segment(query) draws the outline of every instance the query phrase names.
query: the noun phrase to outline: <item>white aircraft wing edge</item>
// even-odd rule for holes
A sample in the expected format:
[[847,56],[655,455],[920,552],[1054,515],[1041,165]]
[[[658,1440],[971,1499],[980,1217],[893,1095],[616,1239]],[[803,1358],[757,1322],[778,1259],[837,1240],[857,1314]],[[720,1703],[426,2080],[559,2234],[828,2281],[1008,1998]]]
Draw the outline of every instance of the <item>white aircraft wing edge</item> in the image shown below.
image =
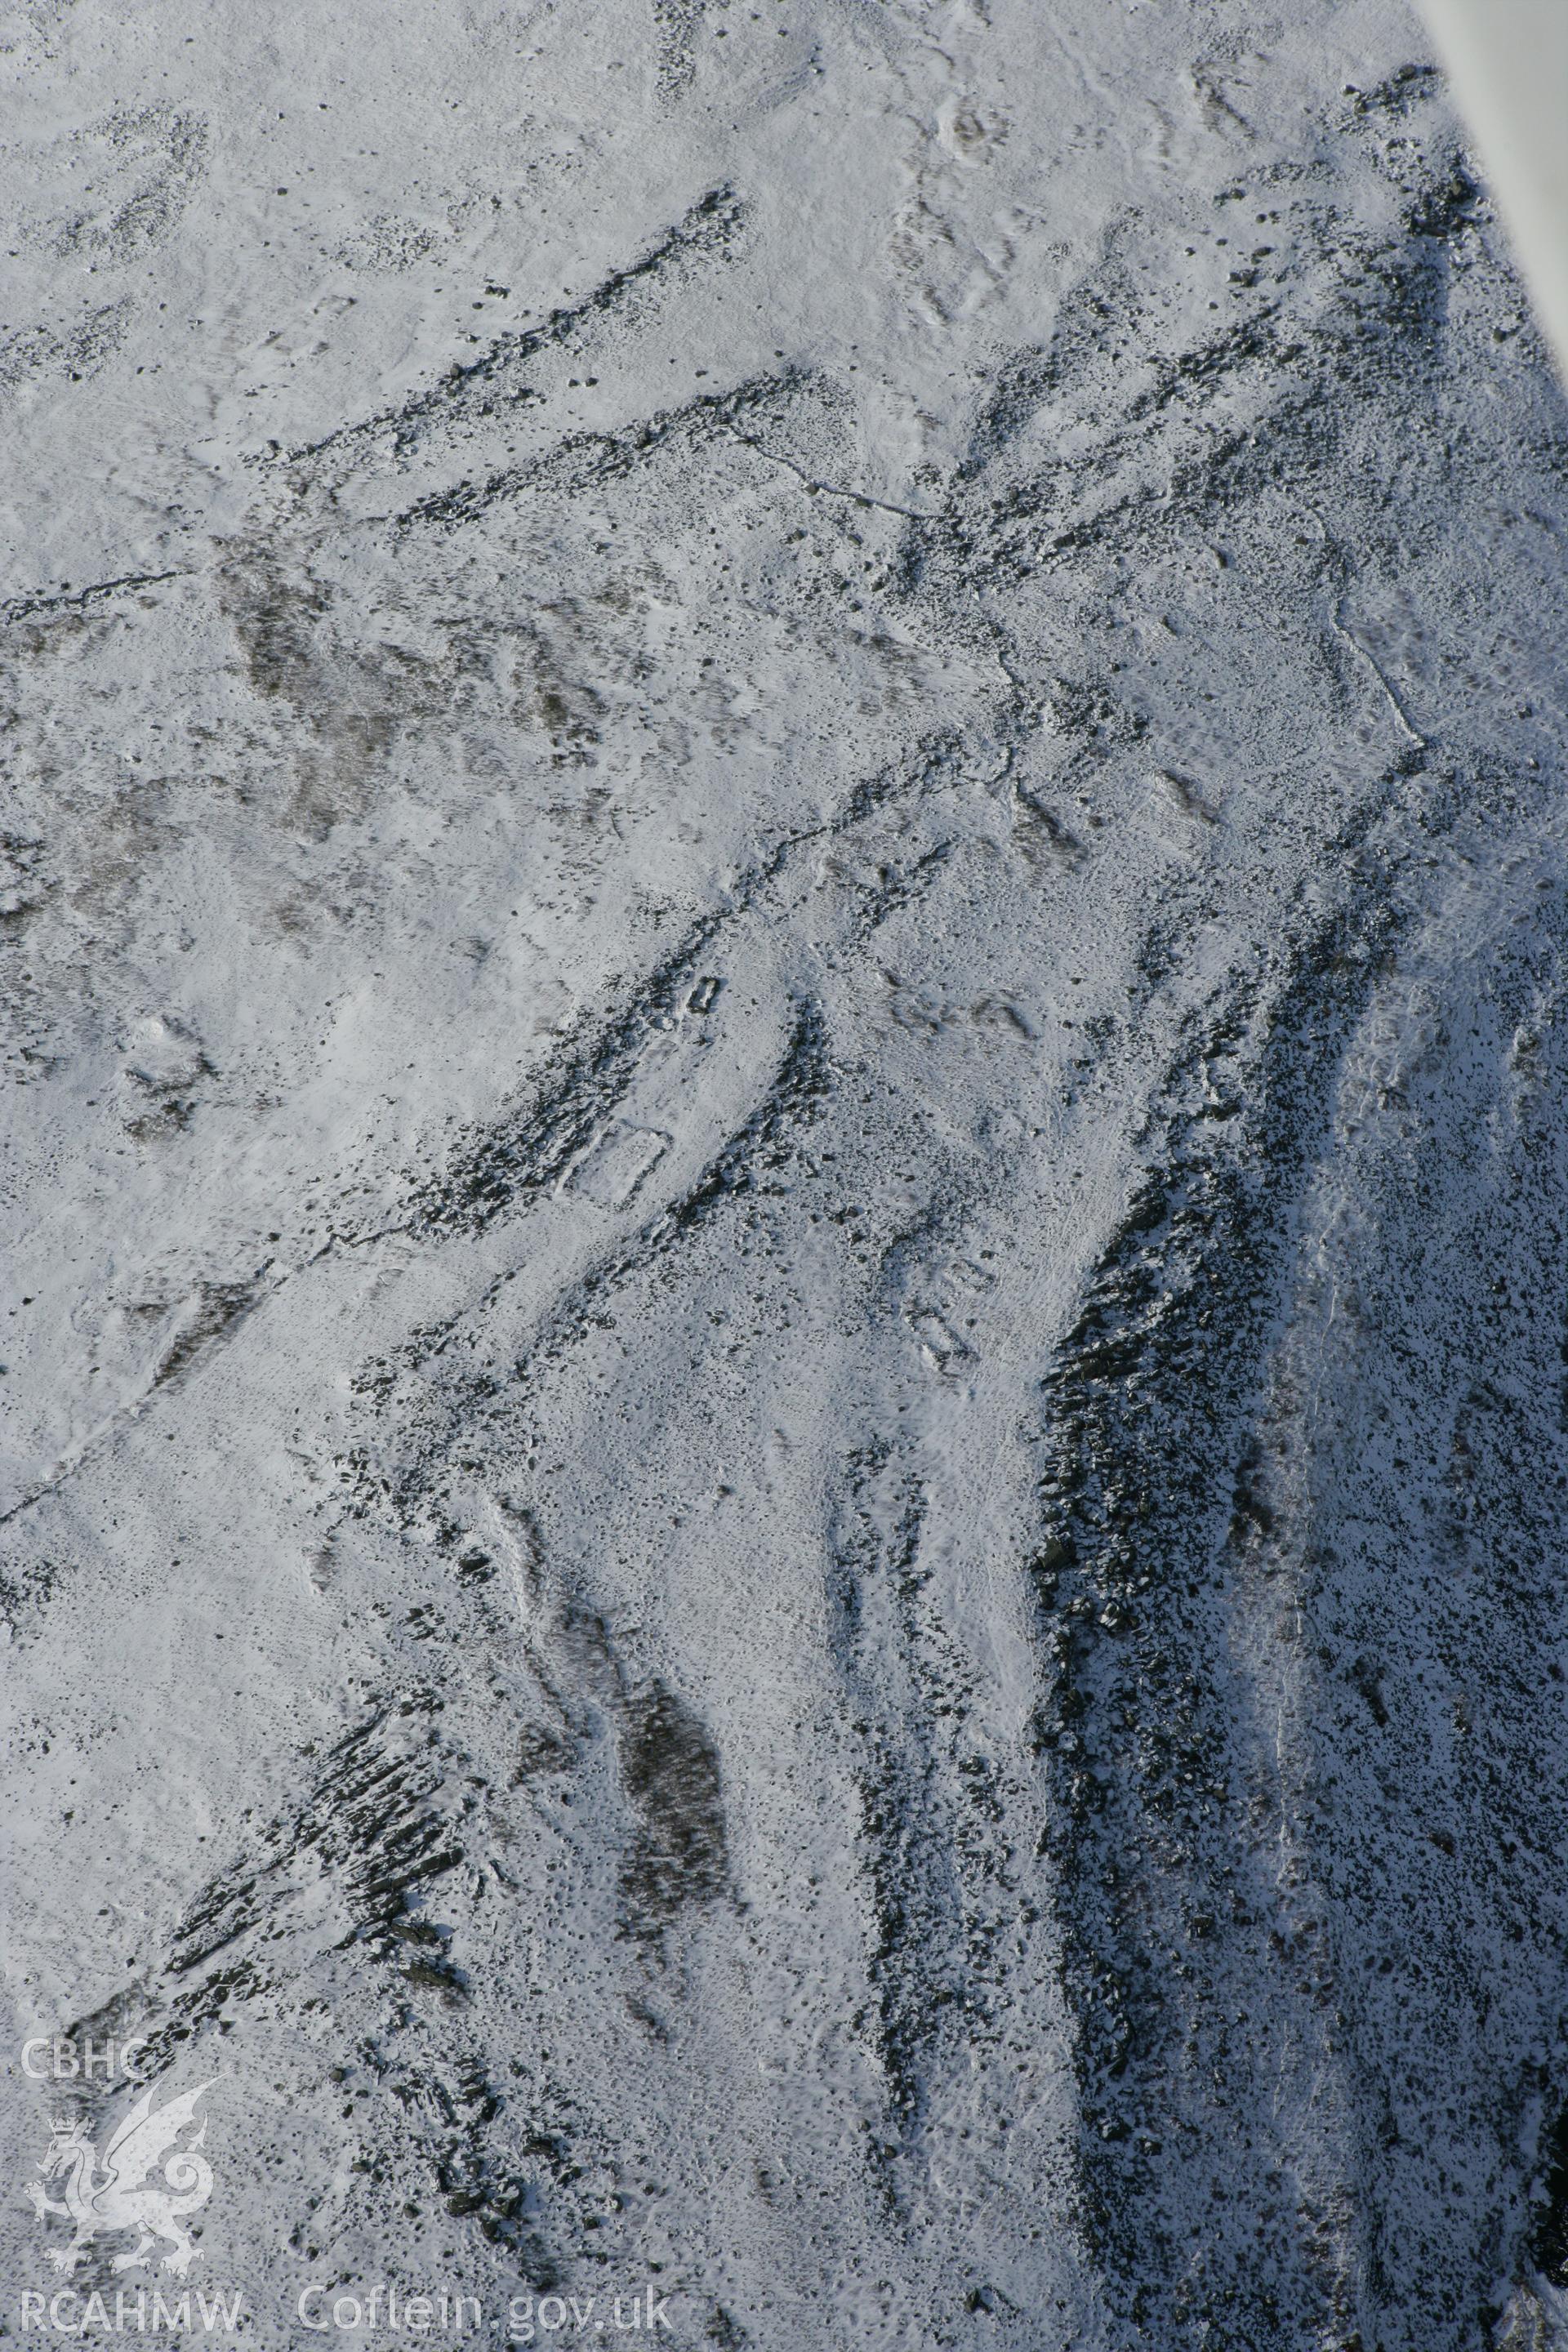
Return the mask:
[[1540,319],[1555,350],[1561,373],[1568,383],[1568,0],[1420,0],[1459,109],[1466,119]]

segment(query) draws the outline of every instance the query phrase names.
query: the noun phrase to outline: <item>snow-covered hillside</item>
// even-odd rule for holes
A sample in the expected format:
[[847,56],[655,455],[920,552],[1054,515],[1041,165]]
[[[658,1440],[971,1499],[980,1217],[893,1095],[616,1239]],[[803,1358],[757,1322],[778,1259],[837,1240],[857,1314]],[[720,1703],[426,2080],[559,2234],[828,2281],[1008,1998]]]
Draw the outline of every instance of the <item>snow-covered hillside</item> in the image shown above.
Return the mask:
[[[100,2291],[242,2291],[240,2344],[289,2352],[373,2286],[479,2299],[484,2339],[586,2340],[616,2294],[668,2297],[668,2342],[760,2351],[1442,2352],[1552,2344],[1568,2260],[1568,1610],[1562,1530],[1568,1454],[1568,820],[1563,793],[1568,415],[1415,18],[1381,0],[1258,13],[1229,0],[413,0],[397,7],[12,0],[0,13],[6,215],[0,945],[8,1089],[0,1499],[8,1709],[4,2325],[42,2341]],[[159,2101],[208,2084],[198,2263],[171,2278],[105,2226],[66,2275],[67,2221],[28,2203],[58,2116],[103,2152],[133,2088],[23,2064],[28,2042],[142,2037]]]

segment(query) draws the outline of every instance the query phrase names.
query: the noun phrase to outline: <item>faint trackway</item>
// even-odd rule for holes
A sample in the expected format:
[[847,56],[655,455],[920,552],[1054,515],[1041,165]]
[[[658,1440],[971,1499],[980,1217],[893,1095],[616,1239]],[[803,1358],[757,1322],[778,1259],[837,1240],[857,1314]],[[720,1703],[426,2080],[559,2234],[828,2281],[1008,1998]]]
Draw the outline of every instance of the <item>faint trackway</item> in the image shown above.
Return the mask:
[[776,466],[790,471],[809,491],[843,499],[864,508],[874,509],[921,522],[937,523],[944,520],[943,515],[910,509],[868,494],[851,487],[833,485],[811,476],[791,459],[766,447],[758,439],[731,424],[725,427],[731,437]]
[[123,1430],[141,1419],[167,1390],[235,1335],[258,1310],[337,1249],[357,1249],[410,1230],[416,1220],[411,1219],[361,1234],[331,1234],[299,1265],[282,1269],[265,1287],[259,1286],[265,1265],[257,1277],[254,1297],[191,1345],[189,1334],[178,1332],[153,1366],[141,1391],[104,1416],[78,1444],[62,1454],[44,1478],[0,1513],[2,1528],[54,1493],[94,1454]]
[[1360,656],[1376,678],[1400,728],[1411,744],[1424,750],[1428,748],[1428,740],[1411,722],[1396,692],[1381,665],[1363,641],[1342,619],[1345,600],[1342,594],[1336,601],[1330,617],[1334,632]]

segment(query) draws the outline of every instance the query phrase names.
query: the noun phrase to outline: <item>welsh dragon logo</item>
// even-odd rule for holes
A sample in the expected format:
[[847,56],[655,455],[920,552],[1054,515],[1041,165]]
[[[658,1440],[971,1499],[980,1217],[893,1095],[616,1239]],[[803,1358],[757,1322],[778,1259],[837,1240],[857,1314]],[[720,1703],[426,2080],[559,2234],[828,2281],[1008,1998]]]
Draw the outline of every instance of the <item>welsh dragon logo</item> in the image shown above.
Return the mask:
[[[47,2254],[57,2270],[69,2273],[99,2235],[136,2231],[136,2245],[112,2258],[117,2272],[145,2266],[159,2240],[173,2248],[163,2259],[163,2269],[182,2275],[201,2254],[184,2226],[184,2218],[205,2205],[214,2186],[212,2170],[199,2150],[205,2138],[206,2118],[184,2149],[175,2145],[194,2119],[196,2103],[212,2084],[210,2081],[153,2110],[152,2087],[143,2092],[108,2140],[101,2161],[82,2118],[55,2118],[47,2150],[37,2168],[47,2180],[63,2180],[62,2201],[52,2200],[37,2182],[27,2183],[27,2193],[38,2217],[58,2216],[75,2224],[72,2242]],[[161,2170],[162,2180],[148,2179]]]

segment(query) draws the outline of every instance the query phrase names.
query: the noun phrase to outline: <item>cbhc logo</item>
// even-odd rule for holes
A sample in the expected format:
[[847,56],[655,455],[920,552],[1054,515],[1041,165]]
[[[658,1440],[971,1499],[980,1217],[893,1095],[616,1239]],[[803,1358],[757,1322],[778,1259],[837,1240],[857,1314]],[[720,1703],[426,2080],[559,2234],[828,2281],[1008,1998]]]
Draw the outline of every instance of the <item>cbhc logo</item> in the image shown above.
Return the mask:
[[111,2036],[98,2043],[89,2035],[80,2045],[68,2036],[30,2038],[22,2048],[22,2070],[33,2080],[91,2080],[100,2074],[105,2081],[112,2080],[119,2073],[138,2083],[147,2079],[141,2070],[140,2054],[152,2046],[146,2038],[136,2036],[121,2042]]

